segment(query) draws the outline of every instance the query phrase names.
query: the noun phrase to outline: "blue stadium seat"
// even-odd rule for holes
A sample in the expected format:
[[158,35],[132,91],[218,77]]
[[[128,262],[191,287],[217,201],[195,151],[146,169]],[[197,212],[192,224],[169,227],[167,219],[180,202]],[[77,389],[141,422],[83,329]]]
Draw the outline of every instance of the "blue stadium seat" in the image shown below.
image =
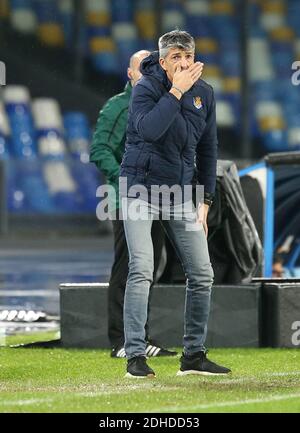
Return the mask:
[[107,37],[111,35],[111,30],[109,26],[101,26],[97,25],[99,26],[87,26],[87,37],[89,38],[98,37],[96,36],[104,37],[108,36]]
[[81,212],[81,210],[83,199],[78,189],[77,181],[72,174],[71,168],[73,160],[65,159],[67,160],[61,161],[47,160],[43,161],[42,169],[43,177],[45,180],[51,198],[56,208],[56,212],[63,213]]
[[132,1],[130,0],[111,0],[111,10],[112,20],[114,23],[123,22],[133,22],[134,5]]
[[215,15],[211,17],[210,25],[214,33],[219,39],[232,40],[238,40],[239,36],[239,31],[240,25],[239,20],[232,16]]
[[65,127],[75,127],[79,125],[86,128],[89,128],[89,122],[87,117],[85,113],[80,111],[67,111],[69,112],[65,112],[63,116],[64,124]]
[[124,83],[128,80],[127,73],[127,69],[129,62],[129,60],[132,55],[133,54],[140,49],[140,45],[138,39],[133,39],[135,40],[127,40],[119,41],[117,42],[118,52],[118,68],[119,74],[122,79]]
[[59,21],[63,29],[64,36],[65,42],[68,48],[70,49],[72,48],[73,38],[73,29],[74,15],[74,11],[73,7],[74,3],[71,1],[67,2],[63,2],[59,1],[58,3],[59,15]]
[[50,198],[49,192],[41,175],[37,176],[24,176],[22,184],[25,197],[26,201],[27,201],[29,210],[33,212],[33,213],[37,212],[43,214],[51,214],[55,212],[55,207],[51,197]]
[[36,144],[35,133],[31,114],[27,106],[23,104],[6,104],[6,108],[11,128],[11,140],[12,154],[19,158],[26,158],[35,157],[37,153]]
[[138,42],[138,50],[147,50],[151,52],[157,50],[157,42],[151,39],[139,39]]
[[253,38],[266,38],[267,36],[267,34],[265,30],[259,26],[257,25],[252,25],[250,29],[250,37]]
[[282,152],[287,151],[289,150],[288,145],[288,143],[287,130],[276,129],[272,130],[262,133],[263,143],[265,148],[267,152]]
[[253,29],[254,28],[259,28],[258,25],[259,20],[261,12],[259,5],[257,2],[250,2],[249,4],[251,21]]
[[300,8],[300,4],[298,0],[289,0],[287,4],[287,24],[291,27],[292,27],[297,36],[300,37],[300,28],[299,24]]
[[[35,188],[32,189],[32,185],[30,179],[37,178],[40,176],[38,160],[24,161],[25,160],[10,159],[7,163],[7,179],[8,187],[7,191],[8,197],[8,208],[9,212],[24,214],[34,212],[34,207],[31,200],[35,193]],[[47,193],[45,193],[45,197],[44,204],[47,197]]]
[[29,2],[27,1],[29,0],[10,0],[10,5],[11,9],[14,9],[23,8],[27,7]]
[[213,30],[212,30],[209,17],[205,16],[189,15],[187,15],[186,20],[186,25],[187,31],[189,31],[195,38],[200,37],[213,37],[214,35]]
[[241,114],[241,97],[239,93],[225,93],[222,98],[223,99],[229,103],[230,105],[235,118],[235,127],[238,127],[239,124],[241,119],[240,112]]
[[278,89],[277,93],[281,101],[287,101],[285,102],[290,103],[293,101],[298,102],[300,99],[300,90],[299,86],[295,86],[293,85],[291,80],[291,76],[285,79],[279,80],[278,81],[277,83]]
[[91,55],[91,61],[97,71],[104,73],[111,73],[116,74],[120,72],[120,70],[116,53],[112,52],[99,52]]
[[92,213],[96,211],[97,204],[99,203],[99,198],[96,197],[96,193],[97,189],[103,182],[101,179],[100,173],[94,164],[88,163],[85,164],[78,161],[71,164],[71,169],[75,180],[76,180],[79,192],[83,198],[82,209],[86,212]]
[[58,192],[53,196],[53,200],[59,213],[69,213],[71,214],[76,213],[80,213],[81,207],[81,198],[76,193]]
[[8,145],[7,141],[8,141],[6,136],[0,131],[0,160],[8,159],[9,158]]
[[252,90],[251,92],[254,98],[254,100],[258,101],[263,100],[273,100],[277,98],[278,98],[280,89],[278,86],[278,84],[277,80],[273,80],[267,81],[263,80],[261,81],[256,81],[256,82],[252,84]]
[[155,5],[155,0],[138,0],[135,5],[136,10],[147,10],[154,9]]
[[273,51],[272,56],[272,62],[273,62],[276,73],[277,78],[282,79],[288,78],[291,77],[291,66],[294,60],[293,51],[281,50],[279,51]]
[[25,197],[23,190],[16,185],[16,181],[11,174],[10,174],[8,178],[7,185],[7,200],[8,212],[10,212],[16,214],[23,214],[27,212],[28,210],[28,206],[26,206],[26,202]]
[[220,56],[218,54],[214,53],[207,53],[197,52],[195,56],[196,61],[200,61],[204,63],[205,65],[209,64],[214,65],[218,64],[220,60]]
[[298,106],[294,106],[289,104],[288,107],[289,108],[285,110],[285,116],[287,123],[289,126],[290,127],[300,127],[300,117],[298,111],[297,113],[297,108],[299,108],[299,104]]
[[33,3],[34,10],[37,16],[39,23],[44,23],[53,22],[57,21],[58,17],[58,11],[56,2],[55,2],[51,0],[34,0]]
[[45,129],[38,129],[36,132],[40,158],[47,159],[56,159],[60,160],[66,158],[66,150],[63,136],[61,131],[53,128],[49,128]]
[[89,125],[88,120],[85,114],[81,112],[67,112],[64,116],[65,139],[67,143],[71,155],[79,158],[84,154],[85,159],[88,159],[89,151],[89,146],[91,138],[91,130]]
[[183,4],[175,0],[166,0],[163,4],[161,23],[162,31],[163,33],[174,30],[176,28],[185,28],[186,24],[186,17],[183,11]]
[[220,65],[222,69],[224,74],[230,76],[240,76],[241,70],[240,57],[239,52],[229,50],[231,51],[221,52],[220,55]]

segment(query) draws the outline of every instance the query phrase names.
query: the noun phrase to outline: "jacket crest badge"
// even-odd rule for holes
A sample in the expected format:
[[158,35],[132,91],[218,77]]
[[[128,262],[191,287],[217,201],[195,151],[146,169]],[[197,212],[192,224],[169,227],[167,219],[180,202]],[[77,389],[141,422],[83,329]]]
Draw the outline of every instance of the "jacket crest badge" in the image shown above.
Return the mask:
[[202,101],[201,97],[197,96],[196,96],[194,97],[193,98],[193,105],[198,109],[200,109],[201,108],[203,104],[202,105]]

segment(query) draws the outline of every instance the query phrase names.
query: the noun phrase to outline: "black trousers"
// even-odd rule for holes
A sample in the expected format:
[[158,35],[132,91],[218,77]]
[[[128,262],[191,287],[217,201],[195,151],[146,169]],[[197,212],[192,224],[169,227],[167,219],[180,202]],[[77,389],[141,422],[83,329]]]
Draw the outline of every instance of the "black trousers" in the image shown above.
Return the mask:
[[[128,272],[128,264],[129,258],[125,234],[122,220],[113,220],[114,247],[114,262],[112,266],[111,274],[109,283],[108,298],[108,336],[110,341],[111,347],[121,346],[124,345],[124,328],[123,315],[124,297]],[[154,276],[153,281],[155,281],[155,276],[160,262],[165,239],[164,230],[159,220],[154,220],[152,226],[152,237],[154,253]],[[151,285],[150,290],[148,306],[148,319],[151,302]],[[146,331],[146,338],[149,337],[148,322],[145,329]]]

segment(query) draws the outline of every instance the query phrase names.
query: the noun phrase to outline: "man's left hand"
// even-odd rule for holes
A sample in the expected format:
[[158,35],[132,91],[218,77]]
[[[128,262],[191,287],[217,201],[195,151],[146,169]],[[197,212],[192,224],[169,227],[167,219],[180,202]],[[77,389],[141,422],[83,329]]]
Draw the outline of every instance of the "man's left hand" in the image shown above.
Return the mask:
[[209,209],[209,205],[203,203],[199,203],[197,210],[197,213],[196,222],[200,224],[203,224],[203,226],[206,237],[208,236],[208,232],[207,217]]

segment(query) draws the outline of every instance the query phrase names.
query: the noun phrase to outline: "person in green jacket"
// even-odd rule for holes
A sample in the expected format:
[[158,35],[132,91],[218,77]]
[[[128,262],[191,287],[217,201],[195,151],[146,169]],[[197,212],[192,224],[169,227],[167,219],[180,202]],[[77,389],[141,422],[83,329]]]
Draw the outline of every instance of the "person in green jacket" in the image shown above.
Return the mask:
[[[127,74],[129,79],[123,92],[109,99],[100,111],[93,137],[90,154],[90,161],[95,163],[97,167],[105,176],[108,184],[114,187],[116,193],[114,197],[110,197],[110,211],[120,209],[119,196],[119,170],[125,148],[128,107],[132,88],[141,76],[139,68],[141,61],[149,55],[150,51],[142,50],[133,54],[130,59]],[[111,357],[125,358],[124,341],[124,332],[123,313],[124,297],[128,272],[128,252],[123,223],[116,211],[116,219],[112,219],[114,239],[114,257],[109,284],[108,297],[108,335],[112,349]],[[164,243],[164,233],[159,221],[155,221],[152,228],[152,236],[154,248],[154,274],[157,278],[157,272],[161,257]],[[174,356],[176,352],[168,350],[149,338],[148,323],[145,328],[147,343],[146,356]],[[149,318],[149,307],[151,303],[149,299],[148,312]]]

